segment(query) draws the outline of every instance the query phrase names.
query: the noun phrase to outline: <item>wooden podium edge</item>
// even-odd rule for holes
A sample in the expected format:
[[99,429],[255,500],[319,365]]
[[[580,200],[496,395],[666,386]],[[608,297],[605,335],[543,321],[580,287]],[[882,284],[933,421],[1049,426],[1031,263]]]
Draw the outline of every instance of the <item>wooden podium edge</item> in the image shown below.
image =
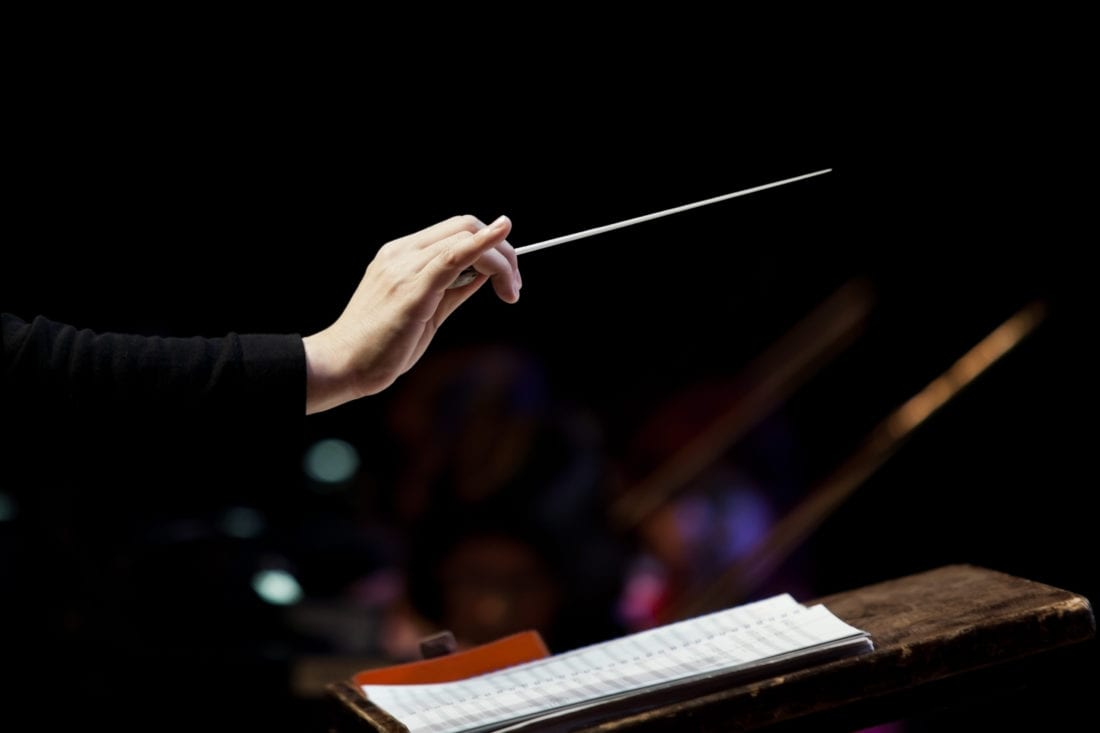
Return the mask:
[[403,724],[373,703],[350,681],[337,681],[326,686],[327,694],[337,702],[336,710],[339,714],[335,716],[334,725],[330,730],[344,730],[354,726],[360,728],[365,725],[378,733],[409,733],[409,729]]
[[[816,665],[677,702],[659,703],[648,709],[568,728],[577,733],[606,733],[635,730],[656,731],[797,731],[852,730],[901,718],[930,705],[951,704],[1041,675],[1057,675],[1064,654],[1071,654],[1096,637],[1096,620],[1090,601],[1081,594],[974,565],[956,563],[807,601],[805,605],[822,603],[841,619],[869,633],[876,647],[871,652]],[[378,733],[407,733],[407,727],[370,702],[350,680],[329,684],[328,692],[336,700],[348,727],[333,730],[372,730]]]
[[[1058,672],[1065,657],[1096,638],[1096,623],[1090,600],[1070,591],[974,565],[956,563],[808,601],[806,605],[821,603],[847,622],[870,633],[876,649],[869,653],[809,667],[784,675],[575,729],[575,733],[605,733],[636,730],[657,731],[799,731],[854,730],[900,719],[931,706],[960,704],[998,685]],[[953,602],[962,604],[963,613],[936,615]],[[993,601],[987,605],[980,600],[983,588]]]

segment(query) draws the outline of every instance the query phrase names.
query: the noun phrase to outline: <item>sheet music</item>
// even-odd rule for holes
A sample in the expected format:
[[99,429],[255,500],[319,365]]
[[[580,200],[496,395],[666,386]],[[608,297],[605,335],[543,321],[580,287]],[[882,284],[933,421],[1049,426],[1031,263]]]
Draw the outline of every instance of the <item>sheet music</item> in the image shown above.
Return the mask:
[[847,624],[820,605],[805,608],[786,593],[771,598],[651,629],[468,679],[448,683],[413,685],[364,685],[362,689],[369,699],[406,725],[412,733],[452,733],[495,730],[520,730],[536,716],[553,717],[614,699],[624,699],[664,687],[781,660],[788,660],[853,642],[865,650],[872,647],[866,633]]

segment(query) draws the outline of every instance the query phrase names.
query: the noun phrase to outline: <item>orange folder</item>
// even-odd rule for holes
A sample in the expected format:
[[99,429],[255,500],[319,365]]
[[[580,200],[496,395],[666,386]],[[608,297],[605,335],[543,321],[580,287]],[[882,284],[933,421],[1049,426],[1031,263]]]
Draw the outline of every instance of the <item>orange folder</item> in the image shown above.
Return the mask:
[[362,671],[354,675],[353,680],[356,685],[383,684],[424,684],[446,682],[468,678],[525,662],[548,657],[549,651],[540,634],[532,629],[510,635],[466,650],[453,652],[436,657]]

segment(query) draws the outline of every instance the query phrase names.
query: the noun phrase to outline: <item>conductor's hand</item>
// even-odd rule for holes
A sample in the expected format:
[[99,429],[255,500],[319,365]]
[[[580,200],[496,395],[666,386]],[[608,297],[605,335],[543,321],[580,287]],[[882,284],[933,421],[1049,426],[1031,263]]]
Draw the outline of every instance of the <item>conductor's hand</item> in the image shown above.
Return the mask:
[[[389,242],[379,249],[341,315],[332,325],[303,339],[307,364],[306,414],[319,412],[387,388],[419,360],[444,320],[488,280],[501,300],[511,303],[518,301],[521,282],[515,251],[506,240],[512,224],[504,215],[487,226],[473,216],[456,216],[410,235]],[[470,283],[461,287],[449,288],[461,272],[472,264],[480,274]]]

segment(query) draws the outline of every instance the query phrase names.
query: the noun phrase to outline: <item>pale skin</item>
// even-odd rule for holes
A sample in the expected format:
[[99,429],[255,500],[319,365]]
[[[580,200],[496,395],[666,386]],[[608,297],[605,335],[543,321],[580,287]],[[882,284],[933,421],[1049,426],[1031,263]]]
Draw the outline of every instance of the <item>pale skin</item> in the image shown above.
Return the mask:
[[[380,248],[340,316],[329,327],[303,338],[307,365],[306,414],[314,414],[384,390],[418,361],[445,319],[488,280],[499,298],[508,303],[518,302],[521,279],[515,252],[506,239],[511,229],[511,221],[502,215],[488,226],[473,216],[456,216],[406,236],[390,241]],[[463,287],[449,288],[462,271],[472,265],[481,274]]]

